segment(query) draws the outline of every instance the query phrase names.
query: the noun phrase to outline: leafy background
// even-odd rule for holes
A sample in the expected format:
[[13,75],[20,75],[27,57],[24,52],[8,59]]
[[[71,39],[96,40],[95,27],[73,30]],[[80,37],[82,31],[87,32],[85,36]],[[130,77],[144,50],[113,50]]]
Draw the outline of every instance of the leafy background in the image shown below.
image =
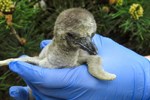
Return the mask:
[[[36,56],[40,52],[39,43],[44,39],[51,39],[53,36],[53,31],[54,23],[59,13],[64,10],[68,8],[76,7],[80,7],[85,8],[92,12],[96,20],[98,27],[97,33],[111,38],[121,44],[127,47],[144,56],[150,54],[150,42],[149,44],[150,36],[150,5],[149,7],[150,1],[148,0],[134,0],[126,1],[124,0],[123,5],[117,7],[116,4],[110,4],[110,1],[115,1],[113,0],[58,0],[43,0],[46,2],[47,6],[46,10],[42,10],[41,7],[35,7],[35,5],[39,0],[25,0],[13,0],[16,2],[15,9],[13,16],[13,26],[17,32],[19,36],[25,39],[27,41],[23,44],[19,44],[21,43],[16,39],[15,35],[11,34],[10,29],[6,23],[5,17],[0,17],[0,44],[1,42],[0,49],[0,60],[2,60],[13,57],[18,57],[25,54],[31,56]],[[9,70],[8,66],[0,67],[0,99],[7,100],[11,99],[8,94],[9,87],[15,85],[25,85],[22,79],[17,75]],[[144,10],[144,15],[138,20],[134,20],[131,16],[128,11],[130,7],[133,3],[137,3],[141,4]]]

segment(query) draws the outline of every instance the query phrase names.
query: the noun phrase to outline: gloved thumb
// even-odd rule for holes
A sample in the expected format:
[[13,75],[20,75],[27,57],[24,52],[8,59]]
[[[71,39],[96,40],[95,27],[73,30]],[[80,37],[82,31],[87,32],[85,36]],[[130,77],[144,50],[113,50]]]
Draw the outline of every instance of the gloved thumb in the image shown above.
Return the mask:
[[40,44],[40,48],[42,49],[47,45],[50,43],[52,43],[52,40],[43,40]]

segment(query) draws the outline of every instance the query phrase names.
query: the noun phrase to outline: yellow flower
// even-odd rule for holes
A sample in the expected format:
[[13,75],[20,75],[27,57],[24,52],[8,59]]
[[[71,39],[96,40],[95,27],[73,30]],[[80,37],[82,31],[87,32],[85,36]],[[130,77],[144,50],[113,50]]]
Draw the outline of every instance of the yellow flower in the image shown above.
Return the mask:
[[132,18],[136,20],[140,19],[138,18],[141,17],[143,16],[143,14],[144,11],[141,5],[139,4],[133,4],[130,6],[129,13],[130,13]]
[[14,5],[12,1],[13,0],[0,0],[0,11],[3,12],[11,12],[13,8],[11,7]]
[[116,0],[109,0],[109,4],[112,5],[116,3],[118,1]]
[[117,5],[118,6],[122,6],[123,4],[123,0],[117,0],[116,6]]
[[102,9],[103,12],[108,13],[110,10],[108,6],[103,6]]

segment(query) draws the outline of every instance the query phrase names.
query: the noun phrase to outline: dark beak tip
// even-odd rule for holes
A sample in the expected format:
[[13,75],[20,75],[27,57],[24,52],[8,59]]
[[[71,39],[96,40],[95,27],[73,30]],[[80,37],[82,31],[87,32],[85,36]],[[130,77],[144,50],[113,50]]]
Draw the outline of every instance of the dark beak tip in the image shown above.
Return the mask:
[[96,46],[94,45],[89,37],[84,38],[86,37],[82,38],[79,40],[75,42],[80,45],[80,48],[86,51],[91,55],[97,55],[98,54]]

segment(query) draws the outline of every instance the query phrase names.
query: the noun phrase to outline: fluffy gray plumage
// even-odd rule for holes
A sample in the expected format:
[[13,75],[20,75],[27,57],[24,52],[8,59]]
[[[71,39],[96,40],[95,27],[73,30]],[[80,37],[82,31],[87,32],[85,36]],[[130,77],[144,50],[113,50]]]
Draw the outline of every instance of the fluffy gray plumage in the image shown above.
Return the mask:
[[91,75],[99,79],[106,80],[112,80],[116,78],[116,75],[107,72],[102,69],[100,56],[96,55],[96,49],[94,45],[91,41],[92,34],[95,33],[97,28],[96,23],[92,14],[88,11],[84,9],[80,8],[72,8],[62,12],[57,18],[55,23],[54,30],[54,36],[53,41],[52,43],[47,45],[41,52],[38,57],[28,57],[22,58],[10,59],[2,61],[0,61],[0,66],[5,65],[9,65],[7,64],[11,61],[18,60],[24,61],[38,65],[42,67],[53,68],[72,67],[80,65],[86,62],[88,66],[88,70]]

